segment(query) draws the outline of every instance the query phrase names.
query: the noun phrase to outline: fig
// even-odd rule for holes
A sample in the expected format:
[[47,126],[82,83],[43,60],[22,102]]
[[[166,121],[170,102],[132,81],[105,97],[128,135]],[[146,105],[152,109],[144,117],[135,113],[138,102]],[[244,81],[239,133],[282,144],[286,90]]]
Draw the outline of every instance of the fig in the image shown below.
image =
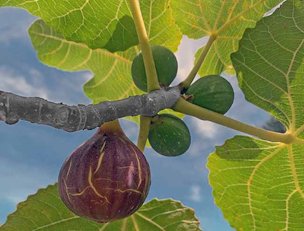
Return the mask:
[[[158,77],[159,83],[162,87],[169,86],[176,76],[177,72],[178,66],[177,60],[173,52],[167,48],[162,46],[152,46],[151,48],[154,61]],[[142,53],[139,53],[134,59],[132,63],[131,71],[133,80],[136,86],[143,91],[147,92],[147,80],[145,68]]]
[[77,215],[83,217],[102,223],[108,222],[127,217],[136,211],[142,205],[146,198],[150,187],[150,170],[149,165],[141,151],[129,140],[120,127],[118,121],[114,122],[105,123],[92,137],[80,146],[66,159],[60,171],[58,183],[60,196],[65,205],[73,212]]
[[152,148],[157,152],[162,155],[167,156],[178,156],[186,152],[189,147],[191,142],[191,138],[189,130],[184,121],[175,116],[168,114],[160,114],[153,118],[150,128],[148,138]]
[[234,100],[234,93],[233,89],[231,85],[227,80],[222,77],[218,75],[211,75],[199,79],[187,89],[186,94],[188,101],[194,104],[199,106],[213,111],[218,113],[225,114],[230,108]]

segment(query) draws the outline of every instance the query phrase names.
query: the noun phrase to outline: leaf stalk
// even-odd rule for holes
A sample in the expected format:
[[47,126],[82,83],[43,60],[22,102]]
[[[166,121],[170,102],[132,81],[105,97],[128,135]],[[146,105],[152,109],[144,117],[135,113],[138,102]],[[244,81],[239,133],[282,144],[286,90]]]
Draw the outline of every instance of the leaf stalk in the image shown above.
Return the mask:
[[141,11],[140,6],[139,0],[129,0],[129,6],[130,6],[134,21],[139,41],[139,43],[142,53],[146,72],[147,80],[147,84],[148,92],[152,92],[151,91],[160,89],[160,86],[158,80],[157,74],[153,57],[151,48],[149,42],[149,37],[148,37],[143,18]]
[[233,129],[259,138],[265,140],[275,142],[279,142],[287,144],[293,143],[296,138],[291,134],[287,132],[283,134],[282,133],[274,132],[259,128],[246,124],[223,115],[209,110],[198,106],[188,102],[184,98],[180,98],[174,106],[174,110],[183,113],[196,117],[202,120],[207,120],[224,126]]
[[215,41],[217,37],[216,34],[212,34],[209,38],[209,39],[206,45],[205,46],[203,51],[199,57],[199,58],[191,71],[187,77],[184,81],[180,83],[180,86],[185,89],[186,89],[190,86],[199,70],[201,67],[209,51],[212,46],[213,42]]
[[[129,0],[129,6],[130,6],[134,21],[139,41],[140,47],[142,52],[144,63],[147,79],[147,88],[149,92],[160,89],[157,73],[150,44],[149,43],[149,38],[145,26],[140,6],[139,0]],[[150,128],[151,118],[143,116],[140,116],[140,128],[137,145],[140,150],[144,152],[145,147],[148,136],[149,130]]]

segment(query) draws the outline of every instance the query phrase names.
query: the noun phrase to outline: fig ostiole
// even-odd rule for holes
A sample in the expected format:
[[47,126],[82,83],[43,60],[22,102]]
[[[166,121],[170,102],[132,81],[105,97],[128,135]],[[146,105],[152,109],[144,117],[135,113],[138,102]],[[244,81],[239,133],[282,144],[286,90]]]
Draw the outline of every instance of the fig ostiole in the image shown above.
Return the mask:
[[154,150],[160,154],[166,156],[178,156],[183,154],[187,151],[190,146],[191,142],[191,137],[190,132],[187,126],[184,121],[175,116],[168,114],[160,114],[153,118],[150,128],[148,138],[151,145]]
[[[176,76],[177,72],[178,66],[177,60],[173,52],[167,48],[162,46],[152,46],[151,48],[154,62],[158,78],[159,84],[163,87],[169,86]],[[147,92],[147,80],[143,57],[142,53],[139,53],[134,59],[132,63],[131,70],[133,81],[137,87],[143,91]]]
[[113,121],[104,124],[91,138],[76,149],[65,161],[60,171],[58,183],[60,196],[65,205],[73,212],[79,216],[88,218],[97,222],[104,223],[127,217],[134,213],[144,202],[148,194],[151,181],[149,165],[141,151],[129,140],[120,127],[118,121]]
[[231,85],[227,80],[222,77],[218,75],[211,75],[200,78],[187,89],[185,96],[189,102],[199,106],[213,111],[218,113],[225,114],[229,110],[233,103],[234,99],[234,93],[233,89]]

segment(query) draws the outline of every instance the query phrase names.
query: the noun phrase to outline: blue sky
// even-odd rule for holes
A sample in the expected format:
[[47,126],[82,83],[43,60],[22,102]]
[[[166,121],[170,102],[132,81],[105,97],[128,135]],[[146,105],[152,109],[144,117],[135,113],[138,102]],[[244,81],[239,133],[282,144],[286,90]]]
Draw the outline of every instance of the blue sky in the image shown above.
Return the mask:
[[[16,204],[26,199],[27,195],[35,193],[37,189],[56,182],[59,170],[63,161],[73,150],[94,133],[94,131],[84,131],[69,133],[46,126],[32,124],[25,122],[20,122],[15,125],[8,125],[0,121],[0,223],[4,223],[7,215],[15,210]],[[161,198],[173,198],[194,209],[201,222],[202,228],[207,231],[225,231],[232,230],[224,219],[220,211],[213,202],[212,191],[208,183],[208,171],[205,166],[208,154],[212,152],[215,146],[223,144],[226,139],[238,133],[218,125],[205,121],[201,121],[186,116],[185,120],[191,132],[192,138],[192,145],[185,155],[174,158],[168,158],[158,155],[152,149],[147,149],[145,153],[150,165],[152,173],[152,184],[148,199],[156,197]],[[89,72],[73,73],[66,73],[44,65],[39,62],[27,34],[27,29],[35,18],[22,10],[9,8],[0,8],[0,89],[26,96],[39,96],[57,102],[63,102],[69,104],[81,103],[86,104],[90,102],[82,91],[82,86],[91,76]],[[232,77],[227,77],[235,89],[235,102],[227,115],[245,122],[261,127],[269,117],[266,113],[245,101],[243,96],[237,86],[236,79]],[[177,81],[186,76],[192,66],[194,53],[203,44],[204,40],[195,41],[184,38],[177,55],[179,64]],[[130,122],[123,121],[123,126],[128,136],[136,143],[137,126]]]

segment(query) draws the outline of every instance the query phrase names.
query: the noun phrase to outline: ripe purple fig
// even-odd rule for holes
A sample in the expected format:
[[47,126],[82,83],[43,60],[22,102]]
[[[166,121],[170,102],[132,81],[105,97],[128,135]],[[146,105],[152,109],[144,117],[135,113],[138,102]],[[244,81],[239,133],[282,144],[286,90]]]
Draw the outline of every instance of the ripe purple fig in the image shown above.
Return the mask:
[[73,212],[79,216],[84,217],[102,223],[124,218],[132,214],[142,205],[146,198],[150,187],[150,170],[149,165],[141,151],[126,137],[119,125],[118,121],[112,121],[101,126],[97,133],[73,152],[65,161],[60,171],[58,184],[60,197],[67,207]]

